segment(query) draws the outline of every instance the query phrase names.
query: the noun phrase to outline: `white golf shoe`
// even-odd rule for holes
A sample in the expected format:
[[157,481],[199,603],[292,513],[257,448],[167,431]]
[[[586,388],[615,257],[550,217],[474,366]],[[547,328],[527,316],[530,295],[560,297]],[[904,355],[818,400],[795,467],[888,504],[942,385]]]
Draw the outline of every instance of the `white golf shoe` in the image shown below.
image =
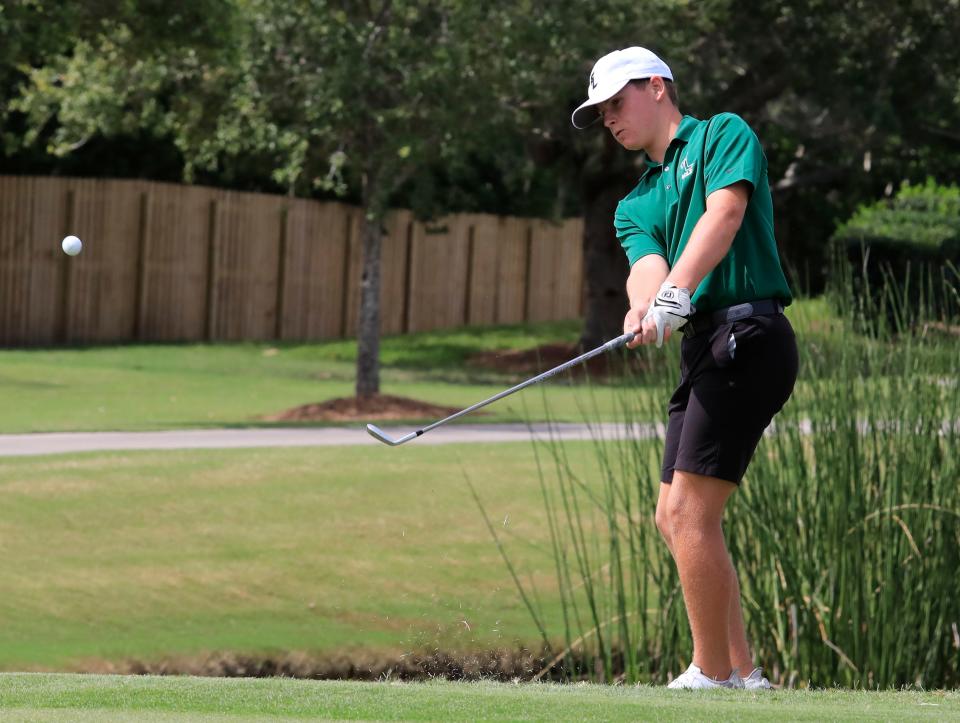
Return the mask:
[[750,690],[771,689],[771,685],[768,679],[762,675],[762,668],[754,668],[749,675],[743,678],[743,688]]
[[672,689],[705,689],[722,688],[735,689],[744,688],[744,682],[739,675],[737,670],[733,670],[729,678],[725,680],[716,680],[705,675],[699,667],[691,663],[687,670],[666,686]]

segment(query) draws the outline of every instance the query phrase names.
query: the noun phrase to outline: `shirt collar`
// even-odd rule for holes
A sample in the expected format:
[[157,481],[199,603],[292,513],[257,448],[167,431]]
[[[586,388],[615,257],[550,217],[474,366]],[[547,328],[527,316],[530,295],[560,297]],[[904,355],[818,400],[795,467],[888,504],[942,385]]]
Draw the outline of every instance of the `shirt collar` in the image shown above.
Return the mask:
[[700,121],[692,116],[687,115],[682,118],[672,143],[678,141],[685,143],[687,143],[692,135],[695,128],[699,125]]
[[[683,144],[687,143],[692,135],[694,130],[700,121],[692,116],[687,115],[683,116],[676,133],[670,144],[671,146],[678,142]],[[641,179],[652,170],[662,167],[662,163],[653,160],[646,156],[644,162],[646,167],[641,175]]]

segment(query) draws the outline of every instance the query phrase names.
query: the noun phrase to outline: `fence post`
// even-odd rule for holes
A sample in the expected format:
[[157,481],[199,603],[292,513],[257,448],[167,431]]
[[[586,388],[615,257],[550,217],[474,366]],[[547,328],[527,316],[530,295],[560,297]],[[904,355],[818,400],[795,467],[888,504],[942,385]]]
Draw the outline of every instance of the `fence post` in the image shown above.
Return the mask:
[[217,259],[217,241],[219,201],[215,198],[210,201],[209,205],[208,228],[208,248],[206,294],[206,316],[204,337],[207,342],[212,341],[215,320],[216,306],[216,295],[217,275],[216,271]]
[[532,223],[528,222],[525,241],[525,262],[523,298],[523,319],[524,323],[529,322],[530,318],[531,292],[531,275],[532,255],[533,227]]
[[475,236],[475,225],[472,221],[468,230],[466,271],[463,321],[464,326],[469,325],[471,316],[471,299],[473,287]]
[[[69,321],[72,286],[72,268],[71,257],[63,254],[60,260],[60,283],[61,295],[57,327],[56,340],[63,345],[67,342],[69,334]],[[70,234],[74,225],[76,208],[76,195],[74,189],[67,189],[67,196],[65,222],[62,237]]]
[[352,243],[351,239],[353,224],[352,215],[347,211],[344,215],[344,247],[342,277],[340,338],[346,338],[349,321],[350,298],[351,290],[350,278]]
[[401,330],[403,334],[409,333],[410,325],[411,308],[413,291],[411,287],[412,279],[414,225],[417,221],[411,220],[407,227],[407,231],[405,241],[405,261],[403,289],[403,297],[402,302],[403,306]]
[[151,194],[145,190],[140,193],[140,211],[136,268],[135,295],[134,325],[133,336],[137,341],[143,341],[144,331],[144,316],[146,304],[146,270],[148,254],[148,241],[151,205]]
[[280,208],[280,229],[278,255],[277,280],[274,339],[283,340],[284,307],[284,297],[285,289],[288,228],[289,207],[285,205]]

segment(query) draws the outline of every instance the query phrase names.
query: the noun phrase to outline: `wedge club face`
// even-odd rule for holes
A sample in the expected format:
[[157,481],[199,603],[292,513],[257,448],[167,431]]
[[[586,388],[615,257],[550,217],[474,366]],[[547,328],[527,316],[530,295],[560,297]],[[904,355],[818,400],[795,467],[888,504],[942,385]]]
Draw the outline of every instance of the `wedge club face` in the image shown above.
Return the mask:
[[412,433],[406,435],[397,439],[391,437],[378,427],[372,424],[367,424],[366,428],[369,434],[379,441],[391,446],[397,446],[413,439],[422,434],[422,430]]

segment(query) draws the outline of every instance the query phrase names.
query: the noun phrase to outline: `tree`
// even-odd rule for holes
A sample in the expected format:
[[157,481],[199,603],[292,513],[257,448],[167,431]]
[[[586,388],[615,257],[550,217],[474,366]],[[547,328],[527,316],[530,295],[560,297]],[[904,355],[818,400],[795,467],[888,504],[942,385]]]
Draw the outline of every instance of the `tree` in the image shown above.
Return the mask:
[[244,46],[245,65],[232,99],[236,114],[221,121],[240,139],[254,137],[257,151],[266,145],[279,149],[275,174],[292,189],[318,187],[343,191],[352,183],[357,187],[364,213],[362,228],[363,269],[358,337],[356,394],[362,401],[379,392],[379,312],[382,221],[397,192],[424,167],[466,154],[482,134],[483,117],[476,109],[495,105],[491,85],[482,81],[488,48],[484,47],[487,5],[455,0],[383,0],[379,3],[278,0],[253,0],[243,3],[248,29]]
[[281,0],[238,0],[218,16],[228,31],[189,37],[181,43],[144,43],[124,19],[107,22],[93,40],[77,39],[71,50],[30,73],[31,83],[14,107],[31,120],[27,143],[35,141],[54,119],[57,123],[49,145],[55,153],[69,153],[95,134],[144,128],[173,136],[186,161],[185,175],[255,164],[291,193],[358,190],[363,211],[362,238],[363,258],[356,391],[359,398],[370,398],[379,391],[379,319],[381,223],[395,193],[422,168],[463,155],[479,145],[487,127],[477,108],[498,108],[486,64],[496,34],[485,34],[487,11],[479,4],[455,0],[356,2]]
[[403,201],[436,213],[463,208],[542,215],[584,213],[588,300],[582,342],[589,346],[620,331],[626,270],[610,221],[615,203],[634,182],[641,159],[610,144],[601,131],[573,132],[568,112],[582,100],[591,62],[613,48],[645,44],[667,58],[678,79],[682,110],[701,117],[726,109],[740,113],[758,130],[768,156],[780,241],[797,278],[808,265],[815,286],[830,231],[859,203],[929,174],[947,181],[955,171],[960,127],[959,45],[953,36],[960,23],[958,2],[881,0],[868,8],[815,0],[800,12],[790,0],[683,2],[676,0],[596,0],[585,13],[581,4],[450,0],[309,0],[198,0],[190,6],[147,0],[110,2],[68,3],[63,24],[42,2],[7,3],[0,17],[0,79],[8,88],[26,72],[29,82],[13,106],[26,136],[57,154],[75,154],[93,139],[145,132],[174,146],[182,157],[185,176],[233,185],[239,180],[302,195],[345,192],[365,204],[363,297],[357,393],[366,396],[377,390],[379,222],[386,207]]

